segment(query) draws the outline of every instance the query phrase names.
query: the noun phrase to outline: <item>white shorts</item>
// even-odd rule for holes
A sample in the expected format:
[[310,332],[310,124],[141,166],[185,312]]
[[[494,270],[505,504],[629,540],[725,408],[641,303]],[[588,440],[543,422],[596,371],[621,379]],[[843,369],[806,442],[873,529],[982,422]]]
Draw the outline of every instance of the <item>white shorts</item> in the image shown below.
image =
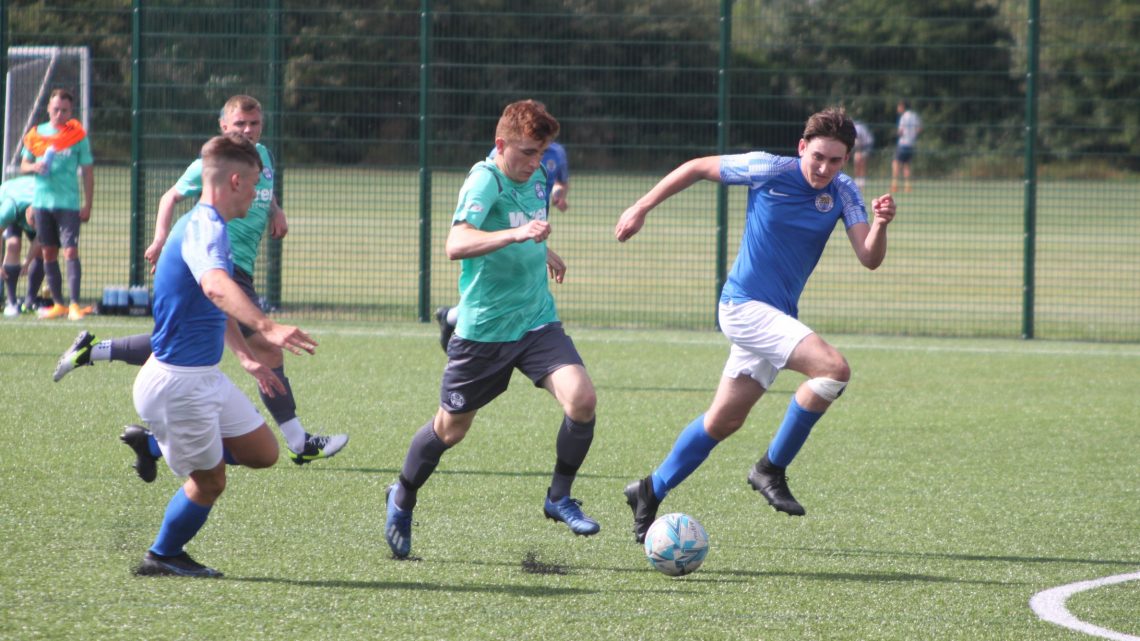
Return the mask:
[[192,471],[214,469],[223,458],[223,438],[238,437],[253,431],[264,424],[264,420],[252,403],[217,366],[199,367],[181,367],[162,363],[152,356],[142,367],[133,386],[134,404],[141,419],[147,423],[154,434],[169,468],[178,476],[188,476]]
[[721,331],[732,343],[729,356],[723,371],[725,377],[732,378],[747,375],[756,380],[766,390],[770,388],[780,370],[784,368],[793,351],[804,338],[813,333],[811,329],[797,319],[762,302],[750,301],[744,303],[720,302],[718,316]]

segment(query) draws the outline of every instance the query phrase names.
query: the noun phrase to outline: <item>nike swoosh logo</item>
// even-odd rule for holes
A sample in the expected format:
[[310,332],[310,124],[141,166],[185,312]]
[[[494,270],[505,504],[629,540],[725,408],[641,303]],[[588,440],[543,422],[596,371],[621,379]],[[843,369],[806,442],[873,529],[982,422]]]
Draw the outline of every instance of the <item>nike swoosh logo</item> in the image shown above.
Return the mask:
[[780,197],[788,197],[791,195],[786,193],[780,192],[773,188],[769,190],[770,195]]

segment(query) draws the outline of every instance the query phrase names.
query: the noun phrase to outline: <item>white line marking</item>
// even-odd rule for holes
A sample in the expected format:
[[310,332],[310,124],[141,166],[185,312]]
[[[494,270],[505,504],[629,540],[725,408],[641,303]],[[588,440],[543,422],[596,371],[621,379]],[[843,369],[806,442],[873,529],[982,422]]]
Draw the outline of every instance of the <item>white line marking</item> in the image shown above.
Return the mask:
[[1140,637],[1110,630],[1081,621],[1071,614],[1064,605],[1067,599],[1076,593],[1096,588],[1134,580],[1140,580],[1140,572],[1136,572],[1069,584],[1039,592],[1030,599],[1030,606],[1039,617],[1048,622],[1087,634],[1115,641],[1140,641]]

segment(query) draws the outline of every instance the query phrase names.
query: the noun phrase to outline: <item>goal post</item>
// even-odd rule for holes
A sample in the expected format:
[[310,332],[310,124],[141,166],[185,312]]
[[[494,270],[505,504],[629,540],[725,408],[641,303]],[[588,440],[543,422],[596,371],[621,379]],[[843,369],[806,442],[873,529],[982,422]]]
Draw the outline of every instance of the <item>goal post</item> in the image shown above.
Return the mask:
[[75,115],[90,132],[91,68],[90,53],[87,47],[69,46],[16,46],[8,48],[8,66],[5,80],[6,92],[3,143],[3,173],[5,178],[19,173],[22,137],[32,127],[47,120],[47,103],[53,89],[62,88],[72,91],[76,96]]

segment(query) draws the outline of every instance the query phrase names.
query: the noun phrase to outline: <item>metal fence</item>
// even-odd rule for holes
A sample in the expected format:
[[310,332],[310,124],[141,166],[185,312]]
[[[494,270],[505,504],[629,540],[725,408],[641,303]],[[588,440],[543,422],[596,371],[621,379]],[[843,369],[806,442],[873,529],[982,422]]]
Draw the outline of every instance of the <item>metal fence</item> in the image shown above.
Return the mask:
[[562,319],[577,326],[713,328],[717,293],[743,228],[744,190],[697,185],[657,209],[637,239],[618,245],[611,232],[620,213],[674,166],[691,157],[756,149],[792,155],[805,118],[820,107],[839,103],[869,125],[877,141],[864,190],[869,199],[890,189],[898,100],[908,99],[924,121],[910,192],[900,184],[887,262],[873,273],[859,267],[840,228],[804,294],[801,318],[822,332],[1140,341],[1140,77],[1140,10],[1125,0],[943,1],[925,3],[749,0],[434,1],[372,2],[101,0],[82,3],[8,0],[0,10],[1,51],[11,46],[78,46],[90,48],[92,64],[91,136],[96,159],[96,207],[81,241],[85,296],[96,300],[105,285],[150,283],[142,252],[150,241],[158,200],[216,129],[219,106],[233,93],[254,94],[265,106],[265,137],[278,165],[278,195],[291,225],[284,242],[265,241],[255,279],[267,302],[296,317],[349,320],[428,320],[435,306],[455,302],[458,267],[442,252],[459,186],[468,168],[491,149],[495,123],[505,103],[522,98],[541,99],[560,120],[571,167],[570,210],[554,213],[551,244],[568,262],[567,282],[554,288]]

